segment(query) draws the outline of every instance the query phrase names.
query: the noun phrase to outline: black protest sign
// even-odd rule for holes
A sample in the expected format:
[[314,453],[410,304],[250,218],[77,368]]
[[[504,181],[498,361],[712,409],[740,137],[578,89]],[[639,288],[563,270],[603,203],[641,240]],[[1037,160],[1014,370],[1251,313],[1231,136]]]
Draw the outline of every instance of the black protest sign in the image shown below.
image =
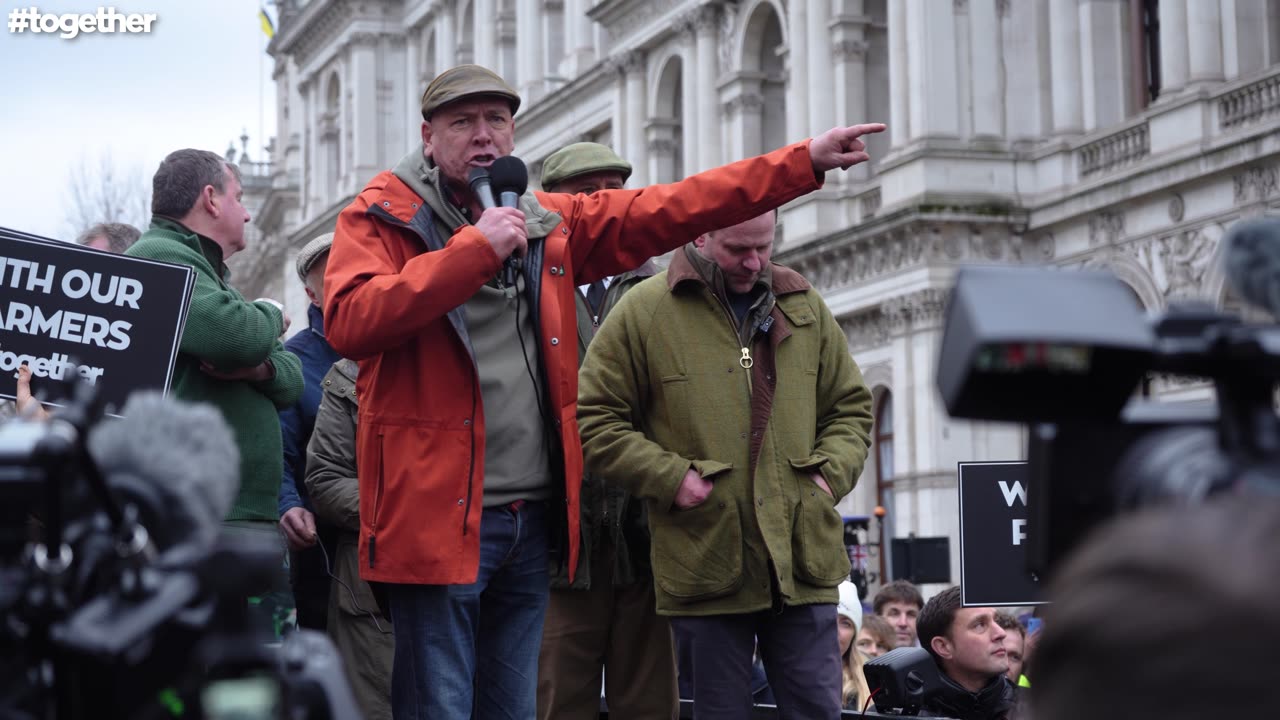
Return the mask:
[[134,390],[149,389],[167,393],[195,278],[189,267],[124,256],[0,229],[0,396],[15,398],[17,369],[24,362],[32,369],[32,393],[39,396],[43,388],[53,397],[53,384],[77,376],[97,386],[100,399],[112,414]]
[[960,505],[960,554],[962,605],[967,606],[1016,606],[1041,604],[1041,589],[1038,580],[1027,570],[1028,468],[1026,462],[994,462],[990,463],[959,463],[958,482]]

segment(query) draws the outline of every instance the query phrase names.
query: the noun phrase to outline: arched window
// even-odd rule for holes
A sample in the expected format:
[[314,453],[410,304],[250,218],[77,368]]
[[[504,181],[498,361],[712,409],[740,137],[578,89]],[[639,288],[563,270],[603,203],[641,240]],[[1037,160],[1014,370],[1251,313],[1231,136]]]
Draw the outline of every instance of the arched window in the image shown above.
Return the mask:
[[[893,459],[894,453],[894,426],[892,393],[886,388],[880,396],[876,409],[873,433],[873,447],[876,463],[876,504],[892,512],[892,501],[894,469]],[[885,522],[880,522],[880,537],[879,570],[881,582],[888,582],[887,551],[892,536],[886,531]]]
[[[763,1],[752,12],[744,33],[742,62],[745,98],[740,105],[744,116],[744,131],[752,136],[744,138],[747,156],[770,151],[786,144],[786,69],[779,53],[785,43],[780,19],[774,5]],[[749,87],[759,82],[757,93]]]
[[684,152],[683,101],[684,75],[682,58],[673,56],[667,60],[659,74],[653,106],[647,129],[649,155],[651,159],[652,180],[657,183],[668,183],[684,178]]

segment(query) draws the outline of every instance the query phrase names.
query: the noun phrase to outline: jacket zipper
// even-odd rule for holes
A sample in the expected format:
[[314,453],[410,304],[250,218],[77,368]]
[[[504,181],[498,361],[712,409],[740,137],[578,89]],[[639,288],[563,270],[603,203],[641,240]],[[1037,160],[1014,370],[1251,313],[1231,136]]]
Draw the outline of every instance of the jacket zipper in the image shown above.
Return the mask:
[[370,525],[370,533],[368,541],[369,568],[375,567],[377,526],[384,487],[384,465],[383,447],[384,437],[383,433],[378,432],[378,466],[377,489],[375,495],[373,514]]
[[739,365],[749,372],[745,372],[749,398],[752,392],[752,385],[750,369],[754,363],[749,347],[742,344],[741,333],[741,328],[737,327],[734,316],[732,311],[713,291],[712,294],[725,313],[735,337],[739,344],[741,354],[738,360]]

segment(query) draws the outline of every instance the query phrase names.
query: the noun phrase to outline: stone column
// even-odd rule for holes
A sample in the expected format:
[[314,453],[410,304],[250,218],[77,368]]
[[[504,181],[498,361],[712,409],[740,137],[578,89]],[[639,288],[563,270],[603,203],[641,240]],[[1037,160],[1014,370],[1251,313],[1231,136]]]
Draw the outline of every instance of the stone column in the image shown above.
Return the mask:
[[456,24],[452,8],[446,6],[441,8],[436,17],[436,44],[437,52],[436,65],[437,73],[442,72],[458,64],[458,50]]
[[907,19],[906,0],[888,3],[888,19],[887,28],[889,55],[889,130],[892,146],[900,147],[906,144],[914,135],[910,120],[909,59],[907,36]]
[[807,10],[808,2],[794,1],[787,3],[787,83],[786,87],[787,123],[787,135],[789,140],[797,140],[809,136],[808,101],[809,84],[808,80],[807,23]]
[[972,134],[976,137],[1000,137],[1004,135],[1004,99],[1001,89],[1003,55],[1002,27],[995,0],[969,0],[969,25],[971,60]]
[[1129,85],[1127,45],[1123,29],[1129,10],[1128,6],[1111,0],[1085,0],[1079,5],[1082,55],[1082,86],[1084,131],[1088,132],[1120,123],[1126,118],[1131,100],[1126,89]]
[[573,78],[587,71],[595,61],[596,54],[594,25],[587,13],[591,7],[591,0],[565,0],[565,11],[566,33],[564,41],[565,54],[560,71],[564,78]]
[[1220,3],[1211,1],[1192,0],[1188,2],[1187,22],[1189,81],[1193,83],[1218,81],[1223,78],[1222,17]]
[[[860,12],[861,8],[846,8],[858,11],[838,20],[833,26],[832,43],[832,56],[834,64],[834,113],[831,125],[843,125],[863,121],[876,113],[868,108],[866,61],[868,49],[865,33],[866,20]],[[869,177],[869,165],[861,164],[839,175],[841,182],[856,182]],[[874,142],[869,137],[866,142]]]
[[[1053,132],[1059,135],[1080,133],[1083,129],[1082,114],[1082,94],[1079,13],[1078,0],[1050,0],[1050,66],[1053,120]],[[1175,4],[1181,0],[1172,0]]]
[[352,36],[350,86],[352,101],[350,109],[352,121],[351,136],[353,145],[351,155],[351,170],[357,185],[361,185],[378,173],[384,164],[379,156],[377,141],[382,134],[379,130],[380,117],[386,109],[381,107],[378,90],[377,58],[376,47],[378,37],[370,33],[361,33]]
[[685,173],[690,174],[720,165],[720,141],[719,92],[717,87],[718,67],[716,34],[721,11],[718,5],[713,4],[700,7],[694,20],[695,40],[695,75],[697,110],[697,132],[685,135],[696,137],[698,163],[696,167],[685,167]]
[[518,0],[516,25],[518,65],[517,70],[519,91],[523,99],[523,103],[532,104],[541,93],[544,87],[543,81],[545,74],[543,63],[544,55],[541,28],[542,21],[541,0]]
[[474,62],[496,72],[500,72],[497,49],[497,0],[473,0]]
[[634,166],[633,175],[629,182],[632,187],[642,187],[648,184],[646,141],[644,128],[648,113],[645,95],[645,78],[646,60],[644,54],[634,50],[623,57],[622,66],[625,76],[626,114],[626,159]]
[[946,136],[955,138],[959,133],[959,107],[955,68],[957,61],[955,7],[949,3],[936,3],[929,0],[903,0],[907,5],[908,37],[912,40],[909,49],[909,82],[911,127],[912,137]]
[[808,3],[805,31],[807,59],[808,101],[808,136],[816,136],[832,128],[835,124],[835,108],[834,104],[835,88],[831,35],[829,25],[831,16],[829,0]]
[[726,123],[730,157],[736,159],[754,156],[773,149],[763,147],[760,141],[763,133],[763,113],[764,100],[761,90],[762,75],[758,73],[741,73],[730,86],[730,94],[721,107]]
[[[667,119],[653,119],[648,122],[646,129],[647,143],[646,148],[649,155],[649,183],[668,183],[679,179],[676,154],[678,144],[675,137],[676,130],[674,121]],[[631,186],[636,187],[632,181]]]
[[612,92],[613,96],[612,120],[610,124],[610,147],[618,154],[626,159],[626,145],[627,139],[625,133],[626,123],[626,97],[625,74],[620,58],[613,57],[606,60],[606,68],[614,79]]
[[418,122],[421,118],[420,111],[420,99],[425,86],[421,81],[421,57],[425,50],[422,26],[408,28],[405,37],[406,55],[405,60],[406,70],[405,74],[404,113],[404,121],[414,137],[418,135]]
[[1161,81],[1161,96],[1175,93],[1187,84],[1189,74],[1188,57],[1188,38],[1187,31],[1188,17],[1186,0],[1163,0],[1159,6]]

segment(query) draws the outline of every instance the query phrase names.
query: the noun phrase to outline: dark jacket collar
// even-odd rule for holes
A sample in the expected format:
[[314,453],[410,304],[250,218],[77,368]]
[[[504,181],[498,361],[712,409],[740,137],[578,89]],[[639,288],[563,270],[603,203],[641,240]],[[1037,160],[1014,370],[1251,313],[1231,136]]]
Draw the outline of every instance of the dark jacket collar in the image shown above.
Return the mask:
[[192,230],[176,219],[160,215],[152,215],[151,227],[168,230],[185,236],[196,245],[205,258],[220,274],[224,280],[229,276],[229,269],[225,266],[222,247],[211,239]]
[[[692,242],[672,253],[672,259],[668,269],[668,287],[673,290],[682,282],[696,282],[704,284],[720,295],[724,294],[723,274],[714,262],[702,256]],[[762,285],[776,296],[807,291],[811,286],[803,276],[787,267],[771,262],[761,274],[757,286]]]
[[1006,717],[1013,708],[1015,701],[1014,687],[1002,673],[977,692],[972,692],[957,683],[944,673],[939,673],[943,688],[933,696],[926,705],[930,710],[942,712],[945,716],[962,720],[999,720]]
[[323,315],[321,308],[310,302],[307,309],[308,321],[310,330],[322,338],[325,338]]

